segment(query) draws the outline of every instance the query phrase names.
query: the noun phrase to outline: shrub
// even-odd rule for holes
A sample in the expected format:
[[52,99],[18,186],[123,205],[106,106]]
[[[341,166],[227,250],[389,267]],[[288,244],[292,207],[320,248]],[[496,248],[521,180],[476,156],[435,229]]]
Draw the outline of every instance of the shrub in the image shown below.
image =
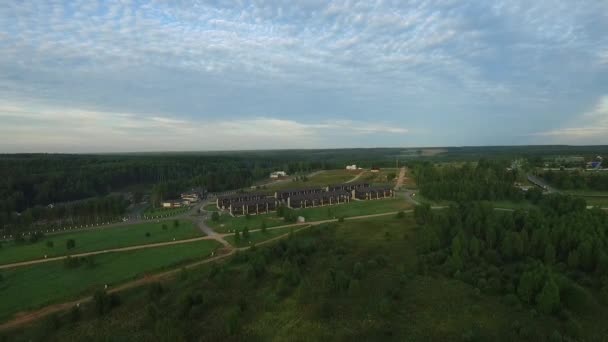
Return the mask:
[[117,294],[112,294],[108,295],[105,290],[99,290],[95,292],[93,297],[95,308],[95,312],[100,316],[105,314],[111,311],[115,307],[120,306],[120,299]]
[[149,237],[152,235],[148,232],[146,232],[145,235],[145,237]]
[[174,228],[178,228],[180,224],[179,220],[173,220],[173,226]]
[[53,248],[54,246],[54,242],[52,240],[48,240],[46,243],[46,246],[49,248]]
[[396,216],[399,219],[401,219],[405,217],[405,212],[403,211],[399,211]]
[[212,221],[214,222],[218,222],[220,218],[220,216],[218,212],[216,211],[214,211],[211,216]]
[[160,298],[164,291],[164,290],[161,283],[159,282],[153,282],[148,288],[148,296],[150,300],[156,300]]
[[66,242],[66,247],[68,250],[72,249],[76,247],[76,241],[73,239],[68,239]]
[[80,320],[81,316],[81,311],[79,307],[77,306],[73,306],[70,311],[69,316],[70,317],[70,321],[74,323]]
[[344,216],[342,216],[338,218],[338,222],[342,223],[342,222],[346,221],[345,220]]

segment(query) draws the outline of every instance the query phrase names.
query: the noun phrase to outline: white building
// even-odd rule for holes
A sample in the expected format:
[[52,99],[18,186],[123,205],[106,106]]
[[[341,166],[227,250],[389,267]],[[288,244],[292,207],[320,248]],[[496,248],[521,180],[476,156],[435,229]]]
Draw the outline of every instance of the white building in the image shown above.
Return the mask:
[[271,173],[270,174],[270,178],[273,179],[277,179],[281,177],[286,177],[287,175],[288,174],[284,171],[275,171]]
[[357,166],[354,164],[352,165],[348,165],[346,166],[346,170],[357,170]]

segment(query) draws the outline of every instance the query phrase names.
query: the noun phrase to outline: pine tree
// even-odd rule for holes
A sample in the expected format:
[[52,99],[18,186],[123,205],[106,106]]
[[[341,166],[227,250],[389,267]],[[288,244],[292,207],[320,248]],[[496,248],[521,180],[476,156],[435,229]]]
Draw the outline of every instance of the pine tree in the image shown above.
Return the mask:
[[541,312],[548,314],[552,313],[558,309],[560,304],[559,288],[558,287],[552,278],[549,278],[545,284],[540,294],[536,297],[537,304]]
[[547,265],[551,265],[555,263],[555,252],[556,254],[555,248],[552,244],[548,244],[545,249],[544,256],[544,263]]

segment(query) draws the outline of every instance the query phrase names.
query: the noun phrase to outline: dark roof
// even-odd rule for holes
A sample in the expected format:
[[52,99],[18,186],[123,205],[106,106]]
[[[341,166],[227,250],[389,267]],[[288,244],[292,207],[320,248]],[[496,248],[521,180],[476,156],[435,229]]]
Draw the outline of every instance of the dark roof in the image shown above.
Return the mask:
[[386,191],[393,190],[391,186],[387,185],[384,185],[380,186],[373,186],[362,188],[357,189],[354,191],[359,192],[369,192],[382,191]]
[[295,193],[300,192],[321,192],[326,190],[323,188],[294,188],[292,189],[287,189],[277,190],[276,193],[283,194]]
[[257,199],[256,200],[240,201],[231,203],[231,206],[239,206],[248,205],[265,204],[269,204],[276,203],[276,199],[265,197],[267,198]]
[[305,200],[322,199],[326,198],[342,196],[350,196],[350,193],[346,191],[342,190],[338,190],[336,191],[327,191],[316,193],[305,194],[293,196],[290,197],[290,200],[298,200],[296,201]]
[[241,193],[239,194],[233,194],[220,196],[216,197],[220,200],[231,200],[243,198],[255,198],[266,197],[269,195],[262,193]]

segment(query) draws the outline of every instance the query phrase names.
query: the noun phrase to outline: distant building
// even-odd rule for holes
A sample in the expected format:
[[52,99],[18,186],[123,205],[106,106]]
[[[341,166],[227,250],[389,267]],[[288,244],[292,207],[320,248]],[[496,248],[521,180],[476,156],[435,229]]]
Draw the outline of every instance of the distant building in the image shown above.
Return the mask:
[[352,165],[348,165],[346,166],[346,170],[357,170],[357,166],[354,164]]
[[162,202],[162,207],[165,208],[178,208],[189,204],[189,202],[188,201],[180,200],[168,200]]
[[284,171],[275,171],[271,173],[270,174],[270,178],[273,179],[277,179],[282,177],[286,177],[287,175],[288,174]]
[[394,193],[392,188],[388,186],[380,186],[378,187],[368,187],[356,189],[352,191],[352,195],[353,199],[366,200],[379,199],[383,198],[394,197]]
[[380,168],[378,167],[373,167],[370,169],[372,170],[370,171],[375,173],[380,172]]

